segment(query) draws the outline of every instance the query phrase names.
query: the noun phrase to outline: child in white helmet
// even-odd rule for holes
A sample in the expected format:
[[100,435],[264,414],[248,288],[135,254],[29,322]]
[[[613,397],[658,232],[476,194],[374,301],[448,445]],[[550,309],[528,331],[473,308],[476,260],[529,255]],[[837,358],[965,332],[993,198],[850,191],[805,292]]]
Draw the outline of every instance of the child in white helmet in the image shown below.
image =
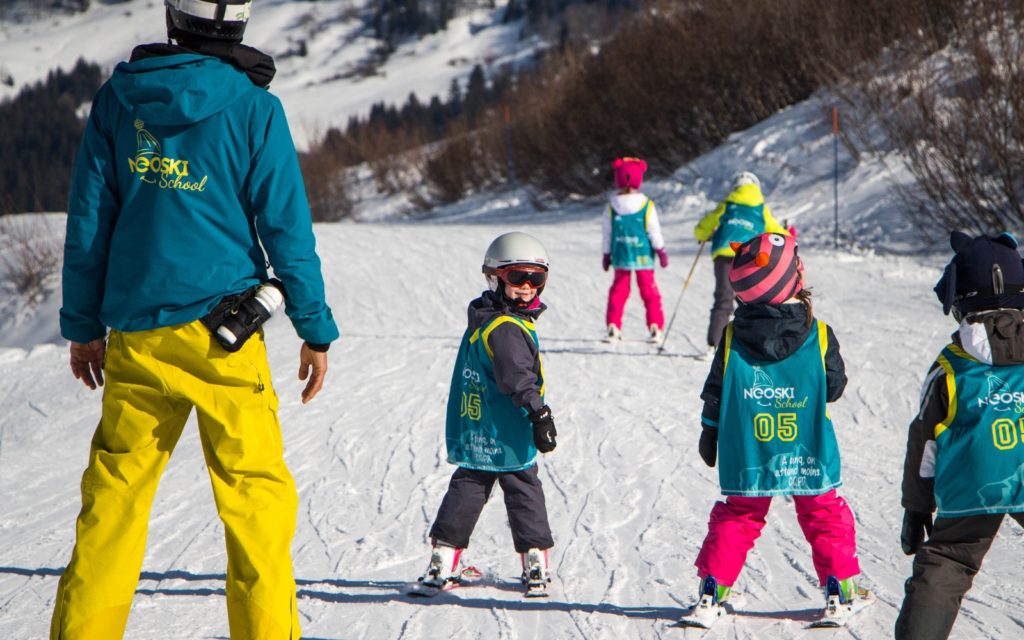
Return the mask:
[[695,238],[701,242],[711,242],[711,254],[714,265],[715,282],[714,299],[710,314],[707,338],[710,356],[720,340],[724,329],[733,313],[735,296],[728,277],[730,265],[735,254],[730,243],[735,242],[741,244],[763,233],[777,233],[785,235],[790,234],[772,215],[764,199],[758,177],[749,171],[741,171],[732,177],[732,190],[717,207],[702,218],[694,230]]
[[549,577],[548,550],[554,546],[535,455],[554,451],[556,432],[551,412],[545,403],[543,370],[534,322],[547,307],[538,298],[546,283],[549,263],[545,249],[535,238],[519,231],[501,235],[487,248],[483,268],[490,289],[469,304],[468,321],[453,372],[447,411],[446,438],[448,461],[457,466],[429,534],[433,545],[429,566],[409,595],[429,596],[458,585],[461,579],[460,558],[496,481],[502,488],[515,549],[520,554],[528,596],[545,595]]

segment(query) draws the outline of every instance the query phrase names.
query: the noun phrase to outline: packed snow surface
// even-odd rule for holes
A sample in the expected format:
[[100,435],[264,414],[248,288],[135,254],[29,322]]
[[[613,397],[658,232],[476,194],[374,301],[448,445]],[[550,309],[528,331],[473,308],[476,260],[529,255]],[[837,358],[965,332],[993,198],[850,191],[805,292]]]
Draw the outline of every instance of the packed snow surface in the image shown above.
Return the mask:
[[[689,357],[701,350],[713,277],[705,254],[680,307],[663,356],[643,341],[642,305],[635,293],[627,308],[624,343],[613,348],[600,342],[609,274],[600,270],[598,209],[543,216],[516,207],[488,214],[413,224],[320,225],[316,228],[330,302],[342,323],[343,339],[332,347],[326,388],[310,405],[301,406],[296,375],[299,342],[283,315],[270,321],[267,334],[289,464],[298,484],[301,505],[293,552],[304,635],[311,638],[671,638],[692,632],[669,627],[696,593],[694,562],[717,491],[717,472],[704,466],[697,453],[701,389],[709,364]],[[834,637],[881,638],[890,636],[912,561],[899,550],[900,482],[907,425],[915,413],[922,376],[954,326],[930,293],[941,266],[935,259],[808,248],[803,253],[818,315],[836,329],[850,380],[844,396],[831,409],[843,455],[844,493],[855,511],[864,582],[878,594],[879,602],[841,631],[803,630],[823,601],[791,503],[779,498],[736,586],[748,595],[743,613],[707,637],[768,638]],[[538,324],[560,446],[540,462],[556,544],[551,598],[524,601],[514,580],[519,571],[499,495],[486,507],[464,560],[485,572],[481,583],[426,601],[403,596],[403,586],[423,571],[429,556],[427,532],[454,468],[445,463],[443,424],[451,369],[465,321],[465,306],[485,285],[479,270],[484,248],[498,234],[516,228],[535,234],[549,248],[553,270],[543,298],[550,307]],[[0,496],[0,638],[25,639],[45,637],[59,574],[70,556],[80,499],[78,487],[101,399],[71,377],[65,346],[24,344],[0,350]],[[208,481],[194,422],[186,430],[155,497],[145,561],[126,638],[226,638],[223,531],[207,487]],[[1021,635],[1020,530],[1007,525],[994,545],[954,628],[957,638],[1009,638]],[[672,263],[657,275],[670,316],[697,248],[688,238],[694,220],[668,209],[663,215]]]

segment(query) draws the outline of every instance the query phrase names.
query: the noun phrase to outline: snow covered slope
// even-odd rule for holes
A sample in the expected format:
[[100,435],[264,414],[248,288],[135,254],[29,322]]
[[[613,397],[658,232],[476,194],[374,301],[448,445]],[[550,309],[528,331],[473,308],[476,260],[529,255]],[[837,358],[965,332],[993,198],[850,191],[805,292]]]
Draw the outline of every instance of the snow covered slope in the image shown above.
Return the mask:
[[[710,263],[703,257],[677,316],[665,356],[642,342],[642,306],[635,293],[626,311],[626,342],[613,349],[599,342],[610,275],[599,269],[601,201],[593,200],[539,213],[516,192],[481,194],[449,207],[423,223],[319,225],[317,231],[330,302],[342,324],[343,339],[331,349],[327,387],[311,405],[301,406],[296,370],[299,342],[282,316],[268,324],[268,341],[289,462],[300,491],[300,513],[294,551],[304,637],[325,639],[444,638],[693,638],[691,632],[667,627],[693,599],[696,583],[693,564],[717,490],[717,472],[704,466],[697,454],[701,389],[708,365],[688,357],[701,350],[712,286]],[[904,179],[886,158],[866,158],[857,166],[841,154],[840,251],[832,249],[832,145],[828,118],[816,99],[780,113],[645,189],[658,203],[672,264],[657,274],[669,315],[697,250],[691,227],[725,192],[725,181],[737,169],[757,172],[776,217],[797,225],[818,315],[836,330],[851,379],[844,397],[831,408],[844,458],[845,495],[856,512],[863,576],[880,601],[844,631],[804,630],[821,600],[810,557],[790,504],[779,499],[737,585],[748,594],[745,613],[707,638],[888,638],[912,563],[899,549],[899,488],[907,425],[915,412],[922,376],[953,328],[930,291],[949,253],[926,253],[886,192],[887,181]],[[554,268],[544,297],[551,308],[538,324],[560,447],[540,463],[556,541],[552,597],[524,602],[511,585],[519,570],[499,497],[485,510],[465,559],[485,572],[483,583],[430,601],[413,601],[400,593],[427,563],[427,532],[453,469],[444,462],[443,423],[449,378],[468,303],[484,285],[478,266],[492,237],[515,228],[533,233],[549,247]],[[79,500],[78,484],[99,410],[99,397],[72,378],[56,323],[57,297],[50,297],[37,312],[0,320],[0,639],[25,640],[45,637],[59,573],[69,558]],[[194,423],[187,428],[156,496],[144,566],[126,638],[226,638],[223,532],[214,508]],[[1006,525],[965,603],[954,636],[970,640],[1011,638],[1021,635],[1024,589],[1018,577],[1024,532]],[[296,83],[297,103],[282,89],[293,122],[314,99]],[[96,4],[90,15],[159,4],[137,0],[126,5]],[[134,42],[159,37],[155,31],[122,35],[120,58]],[[39,41],[46,51],[72,46],[70,39]],[[0,65],[8,62],[6,32],[0,40]],[[361,95],[359,82],[337,99]],[[310,2],[309,11],[340,2]]]
[[[690,633],[667,627],[694,596],[696,555],[717,490],[716,471],[706,468],[697,456],[701,388],[708,364],[692,360],[704,332],[713,279],[705,256],[681,307],[664,356],[644,343],[627,341],[613,350],[598,342],[610,275],[599,270],[599,209],[580,206],[555,217],[492,203],[492,213],[456,216],[431,224],[321,225],[317,230],[330,301],[341,320],[343,339],[331,351],[327,387],[311,405],[301,406],[295,370],[299,342],[282,316],[269,323],[268,339],[288,458],[300,491],[300,514],[294,552],[304,633],[311,638],[672,638]],[[930,291],[939,274],[940,258],[861,255],[809,246],[803,252],[819,315],[835,327],[851,378],[845,395],[832,409],[844,460],[845,494],[856,512],[863,574],[881,601],[846,630],[810,632],[803,629],[821,600],[808,551],[790,505],[779,499],[737,585],[749,595],[745,613],[709,638],[890,637],[910,562],[899,549],[899,484],[907,424],[914,413],[922,375],[952,328]],[[555,535],[553,595],[545,601],[523,601],[511,584],[518,570],[500,497],[487,507],[464,559],[485,571],[484,584],[424,602],[401,596],[402,585],[423,571],[429,550],[426,535],[452,470],[444,461],[442,427],[450,371],[464,323],[464,306],[484,285],[479,270],[483,249],[496,234],[513,229],[527,230],[548,244],[553,264],[540,331],[560,447],[540,463]],[[69,556],[79,499],[78,486],[100,400],[69,375],[65,347],[26,344],[0,351],[0,496],[0,638],[27,639],[45,636],[58,576]],[[187,429],[156,496],[145,563],[126,637],[137,639],[226,637],[223,532],[214,509],[194,424]],[[955,631],[958,638],[1008,638],[1020,635],[1024,593],[1018,576],[1022,532],[1006,526],[966,601]],[[663,214],[673,264],[657,274],[669,313],[696,251],[689,235],[696,210],[667,205]],[[635,295],[627,309],[626,338],[642,337],[642,306]]]

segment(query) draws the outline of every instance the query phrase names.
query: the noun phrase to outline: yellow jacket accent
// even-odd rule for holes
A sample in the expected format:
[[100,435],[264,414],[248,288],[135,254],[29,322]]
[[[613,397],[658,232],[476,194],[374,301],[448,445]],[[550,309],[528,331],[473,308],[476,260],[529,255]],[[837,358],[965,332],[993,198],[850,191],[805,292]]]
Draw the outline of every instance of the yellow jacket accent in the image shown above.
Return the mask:
[[[957,412],[957,394],[955,373],[951,364],[944,356],[940,355],[937,360],[945,373],[945,379],[947,387],[948,399],[948,405],[947,414],[944,420],[935,426],[934,431],[934,437],[938,438],[944,431],[948,429],[955,417]],[[951,350],[959,355],[973,359],[957,345],[951,345]]]

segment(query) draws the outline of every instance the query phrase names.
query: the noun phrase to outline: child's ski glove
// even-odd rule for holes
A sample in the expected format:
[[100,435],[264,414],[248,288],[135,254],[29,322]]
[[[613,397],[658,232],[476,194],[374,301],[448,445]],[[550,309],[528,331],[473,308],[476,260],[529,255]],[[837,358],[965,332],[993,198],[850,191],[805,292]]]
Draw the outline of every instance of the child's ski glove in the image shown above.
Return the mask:
[[717,456],[717,450],[718,428],[703,425],[698,447],[700,456],[709,467],[715,467]]
[[656,252],[659,258],[660,265],[663,269],[668,267],[669,261],[667,253],[664,248],[656,249]]
[[610,254],[606,253],[602,255],[602,267],[604,271],[608,271],[610,267],[611,263],[611,259]]
[[705,242],[710,241],[714,233],[714,229],[707,229],[698,225],[694,231],[694,235],[696,239],[700,242]]
[[931,513],[918,511],[907,509],[905,511],[900,538],[902,549],[906,555],[915,555],[924,541],[926,532],[930,537],[932,530],[932,517]]
[[538,451],[542,453],[548,453],[552,451],[556,448],[556,438],[557,432],[555,428],[554,421],[549,407],[546,405],[534,412],[529,413],[528,416],[533,425],[534,443]]

